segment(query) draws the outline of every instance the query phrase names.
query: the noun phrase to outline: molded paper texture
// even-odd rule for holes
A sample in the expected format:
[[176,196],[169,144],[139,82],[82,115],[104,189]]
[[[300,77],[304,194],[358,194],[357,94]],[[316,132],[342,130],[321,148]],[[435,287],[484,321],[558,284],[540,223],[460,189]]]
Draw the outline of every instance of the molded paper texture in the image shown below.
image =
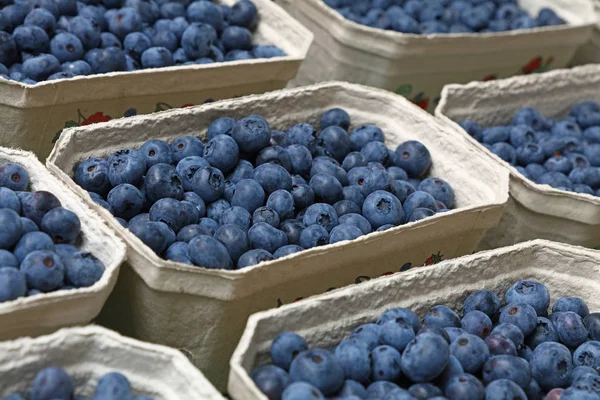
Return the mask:
[[322,81],[337,80],[358,83],[390,90],[406,96],[424,108],[433,111],[438,100],[443,85],[451,83],[465,83],[475,80],[494,79],[566,67],[578,49],[590,39],[593,25],[597,22],[592,2],[588,0],[529,0],[520,2],[522,7],[535,15],[543,7],[551,7],[566,21],[568,25],[493,33],[467,34],[439,34],[425,35],[407,34],[373,28],[358,24],[346,19],[321,0],[275,0],[314,34],[314,40],[307,57],[292,85],[298,86]]
[[[487,230],[498,223],[508,197],[508,172],[447,125],[437,120],[402,97],[386,91],[345,83],[334,82],[213,103],[209,105],[116,121],[104,124],[67,130],[59,140],[47,163],[48,167],[76,193],[82,197],[118,231],[128,244],[128,264],[122,271],[117,289],[103,312],[101,322],[134,337],[183,349],[219,388],[225,388],[228,370],[227,363],[242,332],[247,317],[254,312],[271,308],[338,287],[397,271],[398,264],[420,266],[427,262],[469,254],[474,250]],[[352,127],[367,123],[376,123],[384,130],[389,148],[411,139],[422,141],[432,153],[431,175],[441,177],[451,184],[456,193],[457,209],[428,219],[368,235],[352,241],[316,248],[239,271],[210,270],[176,263],[159,258],[136,237],[124,228],[105,210],[93,203],[87,193],[71,180],[76,163],[90,156],[106,156],[117,149],[138,147],[148,139],[172,140],[182,135],[198,135],[204,139],[208,125],[221,115],[239,118],[252,114],[262,114],[274,129],[286,129],[299,122],[308,122],[317,126],[322,113],[333,107],[343,107],[352,116]]]
[[[258,44],[273,44],[285,51],[288,56],[269,59],[257,59],[222,63],[149,69],[132,72],[118,72],[42,82],[33,86],[0,79],[0,145],[32,151],[44,161],[64,128],[101,122],[137,114],[145,114],[166,109],[201,104],[210,99],[230,98],[255,93],[261,93],[283,88],[296,74],[300,65],[305,58],[313,37],[310,32],[270,0],[253,0],[259,11],[260,21],[252,40]],[[220,0],[224,4],[233,5],[238,0]]]
[[73,380],[77,395],[89,398],[93,396],[99,377],[111,372],[119,372],[125,375],[130,382],[135,396],[150,396],[155,400],[225,400],[220,394],[192,364],[179,352],[171,348],[145,343],[122,336],[114,332],[98,326],[89,326],[63,329],[51,335],[34,338],[26,338],[0,343],[0,396],[6,396],[14,392],[25,393],[32,387],[35,376],[41,369],[53,366],[64,368]]
[[76,245],[83,250],[90,252],[103,262],[105,270],[100,280],[90,287],[68,290],[62,290],[30,297],[22,297],[13,301],[0,303],[0,340],[14,339],[23,336],[36,336],[49,333],[63,327],[86,324],[93,320],[99,313],[116,283],[120,267],[126,256],[126,245],[105,223],[102,218],[46,169],[32,153],[0,147],[0,166],[8,162],[19,164],[28,171],[30,179],[30,191],[49,191],[59,199],[63,207],[77,214],[81,223],[81,233]]
[[446,123],[453,125],[455,130],[478,147],[480,152],[490,155],[497,163],[510,171],[510,200],[499,225],[489,231],[481,244],[482,248],[495,248],[538,238],[591,247],[600,247],[600,197],[563,191],[544,185],[539,185],[521,175],[517,170],[493,154],[466,133],[456,122],[470,119],[486,127],[508,123],[515,111],[524,106],[537,108],[545,117],[565,117],[573,105],[586,100],[600,101],[600,65],[590,65],[569,70],[562,70],[526,77],[518,77],[492,82],[475,82],[465,85],[449,85],[444,88],[441,101],[436,110],[436,116]]
[[443,262],[439,264],[346,288],[278,309],[255,314],[249,318],[247,326],[230,363],[231,369],[228,387],[229,395],[236,400],[267,400],[248,375],[255,366],[270,362],[269,349],[276,335],[288,331],[295,332],[303,336],[310,346],[328,347],[333,346],[346,337],[358,326],[375,321],[387,309],[398,307],[411,308],[422,319],[431,306],[441,304],[459,312],[466,297],[475,290],[486,289],[503,296],[510,286],[521,279],[532,279],[543,283],[548,287],[552,302],[563,296],[579,296],[586,302],[592,312],[600,310],[600,285],[595,278],[600,272],[600,253],[582,248],[541,240],[516,245]]

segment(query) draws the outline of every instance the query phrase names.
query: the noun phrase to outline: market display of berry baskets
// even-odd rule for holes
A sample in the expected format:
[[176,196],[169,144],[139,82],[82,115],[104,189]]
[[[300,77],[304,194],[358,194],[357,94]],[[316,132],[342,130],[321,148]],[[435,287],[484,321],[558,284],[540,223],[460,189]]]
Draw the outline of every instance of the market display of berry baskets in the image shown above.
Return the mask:
[[78,2],[74,0],[52,1],[24,0],[3,2],[0,17],[0,110],[2,117],[0,132],[4,145],[33,151],[39,158],[46,159],[63,128],[103,122],[113,119],[199,104],[209,101],[281,89],[295,76],[312,40],[313,35],[270,0],[179,1],[111,0]]
[[600,0],[0,0],[0,400],[600,400],[600,173]]

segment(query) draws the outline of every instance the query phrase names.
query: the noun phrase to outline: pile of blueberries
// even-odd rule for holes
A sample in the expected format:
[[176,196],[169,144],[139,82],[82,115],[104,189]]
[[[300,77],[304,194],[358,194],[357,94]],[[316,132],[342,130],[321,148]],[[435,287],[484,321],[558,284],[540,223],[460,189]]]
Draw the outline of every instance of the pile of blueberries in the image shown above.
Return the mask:
[[349,135],[350,117],[346,111],[336,108],[324,113],[320,120],[320,133],[308,123],[295,124],[286,132],[271,129],[267,121],[257,114],[237,120],[225,117],[215,120],[208,128],[208,142],[205,146],[196,136],[182,136],[169,144],[160,140],[150,140],[137,149],[120,150],[105,158],[89,158],[76,165],[74,181],[90,193],[92,199],[112,212],[123,226],[127,227],[157,254],[171,260],[208,268],[231,269],[246,267],[318,246],[354,239],[367,234],[425,218],[455,207],[454,191],[447,182],[439,178],[425,178],[432,162],[426,146],[417,141],[407,141],[391,151],[384,143],[384,131],[372,124],[356,126]]
[[459,123],[469,134],[502,159],[515,167],[522,175],[539,184],[546,184],[561,190],[600,196],[600,107],[596,102],[586,101],[573,107],[568,116],[562,119],[545,118],[534,108],[526,107],[517,111],[509,124],[505,125],[483,128],[473,121],[466,120]]
[[405,33],[414,34],[465,33],[482,32],[499,32],[565,24],[565,21],[561,18],[550,8],[541,8],[536,19],[520,7],[517,0],[323,0],[327,5],[333,8],[346,18],[357,23],[371,27]]
[[270,347],[271,364],[256,368],[252,373],[253,380],[270,400],[304,400],[308,399],[371,400],[542,400],[595,400],[600,398],[600,313],[590,313],[582,298],[562,297],[555,302],[549,315],[550,294],[546,286],[536,281],[522,280],[514,284],[504,295],[505,306],[501,307],[501,300],[494,292],[479,290],[469,295],[463,303],[462,320],[457,313],[443,305],[436,305],[429,310],[422,322],[414,312],[405,308],[388,309],[376,322],[357,327],[352,334],[330,350],[322,348],[309,349],[306,341],[299,335],[289,332],[278,335]]
[[206,0],[181,0],[175,1],[153,0],[2,0],[0,14],[0,77],[29,84],[47,80],[64,79],[76,76],[182,65],[205,64],[219,62],[285,56],[284,52],[275,45],[252,45],[252,34],[259,22],[258,9],[251,0],[241,0],[231,7]]
[[[7,396],[2,400],[23,400],[27,399],[36,400],[85,400],[85,398],[80,396],[76,396],[74,385],[70,377],[66,371],[59,367],[49,367],[40,371],[35,377],[32,388],[27,395],[16,393]],[[131,391],[131,386],[129,381],[123,374],[116,372],[112,372],[102,376],[99,380],[94,393],[90,400],[153,400],[149,397],[136,397]]]
[[22,166],[12,163],[7,163],[0,167],[0,276],[0,302],[11,301],[23,296],[31,296],[63,289],[71,289],[91,286],[100,279],[105,269],[103,263],[92,254],[81,250],[75,245],[79,237],[81,225],[77,215],[61,206],[60,202],[52,193],[45,191],[28,192],[29,175]]

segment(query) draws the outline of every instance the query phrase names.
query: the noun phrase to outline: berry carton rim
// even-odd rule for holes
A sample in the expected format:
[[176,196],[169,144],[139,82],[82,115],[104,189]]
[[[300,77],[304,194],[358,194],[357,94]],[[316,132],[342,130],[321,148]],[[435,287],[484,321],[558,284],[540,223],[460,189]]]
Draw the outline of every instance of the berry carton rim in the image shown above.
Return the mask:
[[[3,93],[0,99],[0,103],[18,108],[30,108],[84,102],[88,101],[139,96],[163,95],[169,93],[196,91],[222,87],[226,75],[225,86],[236,86],[252,83],[258,84],[264,81],[265,77],[276,77],[286,80],[292,79],[296,74],[298,67],[306,57],[309,48],[313,40],[313,34],[278,5],[270,0],[253,0],[258,9],[261,20],[253,38],[261,44],[274,44],[286,52],[286,56],[267,59],[257,59],[188,66],[175,66],[129,72],[125,71],[40,82],[32,85],[0,78],[0,89]],[[234,4],[237,0],[220,0],[226,4]]]
[[[458,312],[466,295],[481,288],[503,293],[515,282],[521,279],[535,279],[549,286],[551,298],[556,299],[558,289],[561,296],[576,295],[600,309],[600,302],[594,300],[600,290],[600,284],[589,278],[600,273],[600,252],[579,247],[545,240],[535,240],[507,247],[482,252],[442,262],[436,265],[410,271],[405,274],[385,277],[317,296],[301,302],[253,314],[248,319],[244,332],[230,361],[228,392],[234,400],[268,400],[250,378],[250,372],[255,365],[264,363],[268,358],[270,344],[277,334],[289,331],[297,333],[304,337],[310,345],[330,346],[340,341],[357,326],[374,321],[386,310],[393,307],[407,307],[422,317],[432,305],[443,304]],[[556,262],[562,258],[566,263]],[[552,266],[544,264],[550,261]]]
[[[115,369],[124,373],[131,382],[134,390],[149,392],[150,388],[165,396],[155,397],[155,400],[174,400],[196,398],[211,400],[223,400],[224,398],[210,383],[204,376],[181,352],[169,347],[144,342],[121,335],[111,330],[94,325],[84,327],[64,328],[51,334],[35,338],[26,337],[0,343],[1,376],[0,381],[4,390],[10,386],[12,391],[18,386],[33,382],[33,377],[29,381],[23,377],[34,374],[43,367],[55,365],[66,368],[76,382],[81,375],[86,391],[93,390],[95,382],[90,385],[90,375],[96,378]],[[20,378],[18,385],[11,379],[16,376]],[[173,379],[172,373],[163,371],[176,371],[177,378]],[[187,393],[173,393],[183,388]],[[22,375],[22,369],[33,368]],[[177,385],[173,384],[172,380],[179,381]],[[172,389],[166,389],[172,384]]]
[[[225,300],[239,299],[260,291],[261,289],[319,274],[324,268],[317,258],[327,258],[328,268],[334,269],[344,262],[352,262],[351,255],[357,256],[366,244],[372,247],[391,246],[397,240],[402,240],[408,247],[412,240],[416,243],[426,235],[433,236],[447,234],[440,227],[456,224],[466,231],[491,228],[497,223],[508,198],[508,173],[487,160],[490,156],[478,152],[468,141],[460,137],[430,115],[401,96],[379,89],[342,82],[328,82],[300,88],[288,89],[216,102],[205,105],[112,121],[105,124],[67,129],[60,137],[46,163],[49,169],[108,220],[113,229],[117,230],[127,243],[130,264],[148,285],[163,291],[202,295]],[[482,186],[474,193],[453,183],[460,208],[420,221],[403,225],[384,232],[375,232],[350,242],[343,242],[307,250],[282,258],[239,270],[211,270],[163,260],[153,253],[136,237],[120,225],[109,212],[93,204],[87,193],[72,181],[71,176],[75,163],[87,157],[106,155],[110,149],[104,148],[105,154],[98,154],[99,145],[90,145],[87,134],[104,141],[108,136],[117,134],[115,130],[147,132],[148,138],[130,134],[125,141],[121,134],[117,148],[137,147],[145,140],[157,137],[168,129],[180,136],[187,134],[198,134],[199,130],[189,126],[189,119],[199,117],[214,118],[235,113],[242,115],[251,113],[274,114],[269,105],[281,105],[286,104],[286,116],[277,115],[277,124],[290,123],[292,111],[299,109],[312,115],[335,106],[355,108],[352,112],[364,121],[374,114],[379,118],[383,115],[382,106],[391,114],[402,114],[402,119],[423,129],[443,133],[444,141],[456,153],[461,152],[477,162],[476,171],[461,177],[468,185],[474,174],[490,175],[493,187]],[[450,161],[436,161],[434,155],[433,168],[454,168]],[[190,276],[203,276],[203,285],[194,285]],[[433,154],[441,154],[437,139],[425,145],[438,148]],[[432,140],[423,133],[418,136],[411,132],[411,139]],[[370,103],[375,112],[365,111]],[[273,114],[267,117],[272,124]],[[445,171],[445,179],[452,181]],[[465,196],[473,196],[468,202]],[[399,131],[399,124],[393,128]],[[391,139],[388,132],[388,145]]]
[[[67,290],[60,290],[30,297],[21,297],[12,301],[0,303],[0,323],[2,327],[0,340],[30,334],[41,334],[68,325],[88,322],[98,315],[104,303],[116,283],[121,263],[126,259],[126,247],[124,242],[104,223],[99,215],[93,211],[44,167],[32,153],[19,150],[0,147],[0,163],[11,162],[19,164],[26,168],[30,177],[30,189],[35,190],[46,190],[53,193],[61,202],[64,207],[77,214],[81,222],[83,243],[83,247],[104,262],[105,270],[100,280],[90,287]],[[106,248],[112,249],[109,253],[102,252]],[[69,309],[69,314],[64,313],[65,309]]]
[[[467,119],[475,114],[486,113],[493,109],[499,112],[499,116],[493,116],[487,124],[502,124],[509,120],[508,114],[512,115],[518,108],[527,105],[540,109],[543,115],[552,117],[565,115],[569,108],[578,102],[595,98],[600,103],[600,96],[592,96],[600,87],[600,65],[587,65],[570,69],[563,69],[535,75],[521,76],[486,82],[473,82],[466,84],[450,84],[445,86],[442,92],[441,99],[435,111],[435,116],[452,126],[456,132],[471,142],[505,168],[510,171],[510,193],[521,205],[534,212],[568,219],[591,225],[600,225],[600,197],[556,189],[548,185],[538,184],[523,176],[513,167],[488,150],[468,134],[455,122],[457,118]],[[554,94],[561,95],[568,91],[571,104],[561,100],[557,101]],[[545,205],[544,209],[539,208],[540,203]],[[549,196],[553,201],[547,205]],[[475,122],[482,119],[475,116]],[[476,108],[484,111],[474,111]]]
[[[551,6],[568,23],[564,25],[513,30],[504,32],[472,33],[422,34],[411,34],[385,30],[362,25],[346,18],[330,7],[322,0],[275,0],[289,6],[293,3],[299,13],[329,32],[331,36],[344,45],[391,59],[397,58],[400,49],[414,47],[421,53],[424,45],[428,51],[444,54],[448,53],[453,54],[459,49],[460,53],[496,53],[497,49],[489,41],[495,40],[502,44],[503,51],[531,49],[531,41],[523,38],[542,40],[547,43],[566,43],[574,41],[581,44],[591,37],[593,28],[597,23],[594,13],[595,7],[591,2],[584,0],[572,0],[568,2],[561,0],[536,0],[527,2],[526,8],[530,10],[539,8],[543,5]],[[572,33],[574,37],[567,37],[566,33]],[[475,46],[485,43],[485,47]]]

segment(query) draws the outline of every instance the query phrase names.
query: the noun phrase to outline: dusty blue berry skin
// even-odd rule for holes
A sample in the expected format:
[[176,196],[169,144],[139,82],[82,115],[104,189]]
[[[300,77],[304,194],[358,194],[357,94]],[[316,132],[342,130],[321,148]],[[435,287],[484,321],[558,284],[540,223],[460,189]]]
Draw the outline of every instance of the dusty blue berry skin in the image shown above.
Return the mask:
[[4,266],[0,268],[0,303],[3,302],[14,300],[25,295],[27,291],[26,277],[15,267]]
[[469,333],[480,337],[484,338],[489,335],[492,329],[492,322],[490,318],[484,313],[480,311],[475,310],[465,314],[461,321],[461,325],[464,330]]
[[561,342],[569,347],[576,347],[580,345],[588,339],[589,333],[581,317],[575,313],[568,310],[567,312],[561,313],[559,315],[553,322],[556,329],[556,332]]
[[581,318],[585,318],[589,314],[589,310],[587,306],[584,301],[580,298],[576,297],[561,297],[554,303],[552,308],[552,312],[563,312],[570,311],[574,312],[580,316]]
[[586,316],[584,320],[584,324],[588,330],[591,340],[600,340],[600,313],[592,313]]
[[469,334],[463,334],[456,338],[452,343],[450,347],[451,353],[460,361],[465,372],[475,374],[479,373],[485,362],[489,359],[490,355],[489,349],[483,339],[477,336]]
[[550,301],[550,296],[546,287],[542,284],[538,282],[529,280],[522,280],[514,284],[508,291],[505,296],[506,303],[523,303],[531,305],[533,307],[537,314],[541,316],[546,315]]
[[456,313],[445,306],[438,305],[431,308],[428,312],[424,320],[424,325],[429,326],[442,328],[449,327],[461,327],[460,319]]
[[484,365],[482,372],[483,381],[486,385],[498,379],[508,379],[519,385],[523,390],[527,389],[531,379],[530,365],[527,361],[519,357],[507,355],[492,356]]
[[302,352],[308,350],[308,346],[305,340],[300,336],[291,332],[285,332],[280,334],[274,339],[270,349],[270,353],[273,364],[287,371],[289,369],[292,362],[295,357]]
[[390,224],[393,225],[398,225],[402,223],[405,215],[399,199],[390,193],[382,190],[378,190],[368,195],[369,196],[364,201],[362,210],[365,217],[374,229],[378,228],[381,226]]
[[92,254],[87,252],[78,251],[78,252],[68,257],[61,257],[65,266],[65,279],[67,283],[75,287],[87,287],[91,286],[101,279],[105,269],[105,267],[101,260],[100,260]]
[[266,262],[274,259],[272,254],[262,249],[253,249],[243,254],[239,259],[237,263],[237,268],[240,269],[247,267],[253,266],[262,262]]
[[401,354],[393,347],[385,345],[375,347],[371,352],[371,380],[374,381],[382,380],[389,381],[395,381],[402,375],[401,362]]
[[288,374],[286,371],[274,365],[267,365],[255,369],[252,373],[251,376],[254,382],[261,391],[270,398],[280,398],[284,390],[290,382]]
[[507,323],[515,325],[522,331],[525,336],[530,335],[537,325],[537,315],[534,308],[528,304],[518,303],[510,303],[501,311],[499,321],[502,323]]
[[68,374],[62,368],[56,367],[50,367],[42,370],[36,375],[31,392],[31,399],[39,400],[46,399],[66,399],[71,398],[74,394],[74,386]]
[[556,387],[565,387],[570,383],[573,367],[571,354],[567,347],[559,343],[551,342],[541,343],[534,351],[531,362],[531,370],[532,376],[538,383],[542,389],[548,391]]
[[403,373],[413,382],[418,383],[430,381],[440,376],[449,363],[450,351],[448,344],[445,339],[438,335],[431,333],[425,333],[418,336],[409,343],[402,354],[401,364]]
[[60,257],[54,252],[46,250],[37,250],[28,254],[21,263],[20,268],[21,272],[25,275],[28,287],[37,289],[43,292],[47,292],[55,290],[62,286],[64,280],[65,270],[64,264]]
[[334,350],[334,354],[339,361],[343,369],[344,373],[346,379],[350,379],[359,382],[365,383],[369,381],[371,372],[370,355],[366,347],[362,344],[353,340],[342,340]]
[[478,290],[478,291],[471,293],[466,299],[463,305],[463,313],[466,314],[472,311],[477,310],[485,313],[488,317],[493,318],[497,315],[500,309],[500,300],[497,295],[489,291],[485,290]]
[[211,269],[233,269],[233,263],[225,245],[216,239],[210,236],[200,235],[190,241],[188,245],[190,258],[195,265]]
[[341,388],[344,382],[344,372],[339,362],[335,357],[333,353],[327,350],[315,348],[317,349],[308,350],[299,354],[292,362],[290,368],[290,378],[293,382],[302,381],[307,382],[315,386],[325,395],[331,395]]

